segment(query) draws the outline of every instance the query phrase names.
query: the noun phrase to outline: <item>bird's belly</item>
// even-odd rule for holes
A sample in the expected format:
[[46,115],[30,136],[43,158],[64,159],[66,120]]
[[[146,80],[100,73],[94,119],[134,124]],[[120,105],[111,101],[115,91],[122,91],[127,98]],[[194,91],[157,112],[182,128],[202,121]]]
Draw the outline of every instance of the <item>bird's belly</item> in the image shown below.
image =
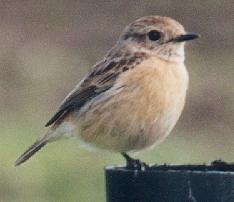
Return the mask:
[[122,95],[114,100],[109,101],[109,103],[102,103],[92,108],[82,116],[79,117],[78,124],[79,125],[78,130],[79,137],[84,141],[99,148],[116,151],[134,151],[144,149],[161,142],[167,136],[174,126],[178,119],[183,108],[185,93],[184,96],[168,97],[169,100],[173,99],[173,102],[161,101],[157,98],[153,99],[153,98],[142,97],[137,100],[130,101],[125,99],[121,99]]
[[104,99],[101,99],[90,104],[83,112],[79,114],[79,118],[77,119],[78,131],[77,133],[82,140],[99,148],[117,151],[134,151],[141,150],[161,142],[170,132],[176,123],[183,109],[187,85],[187,75],[178,78],[173,71],[166,73],[168,74],[163,81],[152,76],[153,72],[140,73],[140,78],[133,79],[133,72],[131,75],[132,83],[127,83],[121,91]]

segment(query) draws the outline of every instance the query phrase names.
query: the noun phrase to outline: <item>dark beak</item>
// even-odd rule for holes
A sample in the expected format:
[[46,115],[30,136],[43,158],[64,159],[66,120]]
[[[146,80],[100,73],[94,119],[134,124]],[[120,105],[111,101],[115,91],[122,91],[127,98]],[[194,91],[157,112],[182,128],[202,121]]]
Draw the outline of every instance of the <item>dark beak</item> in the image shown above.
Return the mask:
[[176,42],[182,42],[186,41],[193,40],[200,37],[200,35],[195,33],[190,32],[186,32],[188,33],[179,36],[171,40],[171,41]]

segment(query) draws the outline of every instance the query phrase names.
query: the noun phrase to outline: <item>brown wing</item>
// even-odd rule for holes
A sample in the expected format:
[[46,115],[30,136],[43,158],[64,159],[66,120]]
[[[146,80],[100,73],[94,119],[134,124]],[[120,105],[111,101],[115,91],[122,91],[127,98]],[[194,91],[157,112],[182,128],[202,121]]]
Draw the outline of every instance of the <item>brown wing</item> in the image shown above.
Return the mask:
[[81,107],[89,100],[101,93],[99,90],[99,92],[95,91],[98,89],[94,86],[91,86],[87,88],[79,91],[80,92],[76,92],[69,97],[68,98],[60,107],[59,109],[54,115],[46,124],[45,126],[47,127],[56,122],[64,117],[70,112],[76,108],[80,108]]
[[79,86],[75,89],[72,92],[63,102],[56,113],[54,115],[46,124],[46,127],[51,125],[61,120],[65,117],[71,112],[75,110],[79,110],[84,104],[88,102],[98,95],[108,90],[113,86],[116,79],[122,71],[126,71],[132,68],[141,62],[145,58],[141,55],[135,55],[131,56],[130,54],[118,55],[112,53],[116,51],[112,50],[106,57],[106,59],[95,65],[91,71]]

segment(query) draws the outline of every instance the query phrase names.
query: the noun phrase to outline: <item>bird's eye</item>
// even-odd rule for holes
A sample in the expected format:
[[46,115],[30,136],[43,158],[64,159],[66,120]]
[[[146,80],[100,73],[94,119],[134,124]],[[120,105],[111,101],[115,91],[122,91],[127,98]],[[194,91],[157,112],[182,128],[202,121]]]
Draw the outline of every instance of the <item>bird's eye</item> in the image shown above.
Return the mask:
[[148,35],[148,36],[151,41],[155,41],[159,40],[161,36],[160,32],[156,31],[157,30],[153,30],[149,32]]

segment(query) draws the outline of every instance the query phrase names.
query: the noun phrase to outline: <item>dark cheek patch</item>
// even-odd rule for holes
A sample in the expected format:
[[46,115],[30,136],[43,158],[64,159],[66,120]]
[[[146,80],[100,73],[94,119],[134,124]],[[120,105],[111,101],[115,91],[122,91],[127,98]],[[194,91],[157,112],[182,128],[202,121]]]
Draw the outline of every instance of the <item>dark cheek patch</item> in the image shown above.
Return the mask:
[[144,35],[137,35],[137,36],[133,38],[136,42],[141,43],[146,43],[146,36]]
[[124,40],[131,39],[131,40],[136,42],[139,43],[145,43],[146,41],[146,35],[144,34],[135,33],[131,32],[127,32],[123,37]]

